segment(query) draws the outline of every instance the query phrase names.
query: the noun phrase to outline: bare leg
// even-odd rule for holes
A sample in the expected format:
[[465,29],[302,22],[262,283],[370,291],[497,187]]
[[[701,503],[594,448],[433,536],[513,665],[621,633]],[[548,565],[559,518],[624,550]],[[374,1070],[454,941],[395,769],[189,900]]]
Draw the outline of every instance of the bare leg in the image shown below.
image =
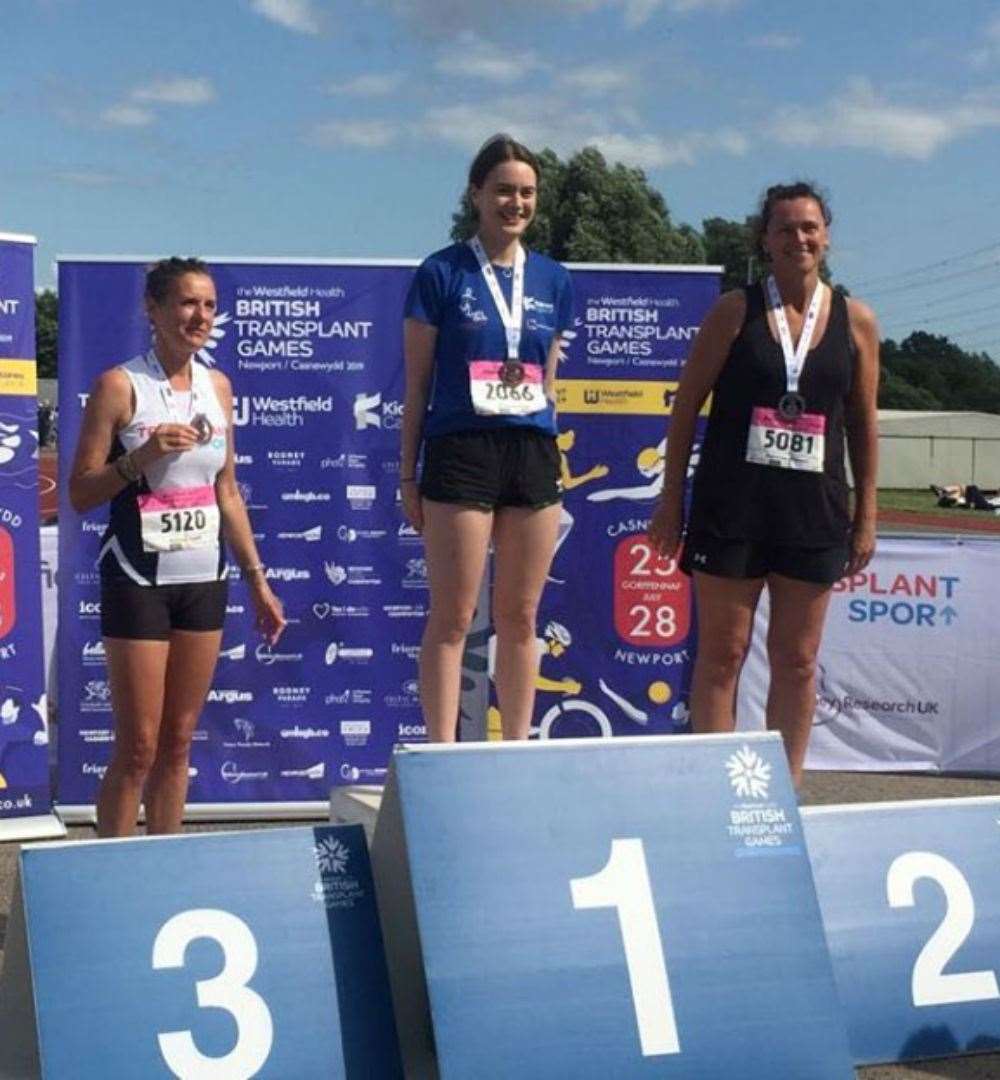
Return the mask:
[[147,834],[180,832],[188,786],[188,772],[191,740],[213,677],[222,637],[222,631],[197,632],[174,630],[171,635],[165,682],[163,709],[155,760],[147,779],[145,791]]
[[495,680],[504,739],[526,739],[531,722],[539,664],[536,622],[539,603],[555,550],[561,515],[561,505],[555,504],[538,510],[518,507],[503,507],[496,512],[494,527],[495,555],[493,601],[493,620],[497,636]]
[[474,615],[485,566],[493,520],[492,511],[423,499],[424,539],[430,594],[430,610],[421,645],[420,664],[420,696],[429,742],[453,742],[456,737],[461,681],[461,662],[466,635]]
[[750,641],[756,607],[765,579],[731,579],[697,571],[693,574],[698,616],[698,649],[692,678],[691,705],[693,730],[697,733],[730,732],[735,728],[735,703],[738,680]]
[[164,684],[169,645],[167,641],[105,638],[108,674],[115,719],[115,743],[111,762],[100,786],[97,802],[98,836],[103,837],[128,836],[134,832],[141,794],[155,757],[163,704]]
[[816,703],[815,682],[816,657],[820,645],[824,621],[831,594],[831,587],[796,580],[776,574],[770,574],[767,579],[770,596],[770,616],[767,642],[770,673],[770,683],[767,704],[767,727],[782,733],[794,785],[799,786]]

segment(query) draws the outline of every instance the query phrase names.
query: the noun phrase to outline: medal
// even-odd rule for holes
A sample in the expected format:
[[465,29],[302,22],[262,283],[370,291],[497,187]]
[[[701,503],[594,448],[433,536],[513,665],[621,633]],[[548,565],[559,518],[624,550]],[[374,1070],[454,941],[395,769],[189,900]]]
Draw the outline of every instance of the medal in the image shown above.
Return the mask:
[[778,412],[783,419],[790,421],[796,420],[805,412],[806,404],[804,397],[800,394],[796,393],[785,393],[778,402]]
[[773,276],[768,276],[766,283],[769,300],[777,324],[786,373],[786,391],[779,400],[777,410],[782,419],[792,422],[797,420],[805,413],[806,401],[798,391],[799,380],[806,360],[821,308],[825,287],[822,282],[818,282],[806,311],[800,336],[797,346],[793,347],[789,325],[777,284]]
[[212,437],[213,432],[211,423],[205,414],[200,412],[190,419],[190,426],[194,428],[198,435],[197,442],[202,445],[207,444]]
[[519,385],[523,382],[525,375],[525,371],[524,364],[519,361],[507,360],[501,365],[500,372],[500,379],[503,384],[508,387],[515,387]]

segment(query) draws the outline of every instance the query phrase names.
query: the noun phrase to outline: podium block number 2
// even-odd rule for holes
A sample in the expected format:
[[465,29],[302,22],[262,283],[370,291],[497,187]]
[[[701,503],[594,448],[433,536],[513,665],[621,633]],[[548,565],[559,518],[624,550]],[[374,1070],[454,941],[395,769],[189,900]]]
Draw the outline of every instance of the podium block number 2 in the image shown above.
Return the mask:
[[221,1008],[230,1013],[236,1022],[237,1040],[232,1049],[221,1057],[210,1057],[198,1050],[190,1030],[159,1033],[158,1040],[161,1053],[169,1069],[181,1080],[210,1077],[220,1080],[247,1080],[261,1069],[270,1054],[273,1041],[273,1021],[266,1003],[248,984],[257,968],[258,954],[256,940],[245,922],[231,913],[216,909],[192,909],[174,915],[159,930],[153,946],[152,965],[154,969],[183,968],[188,945],[196,939],[209,938],[220,946],[224,959],[223,967],[217,976],[196,982],[198,1003],[201,1008]]
[[634,838],[612,840],[610,857],[602,870],[590,876],[570,880],[573,905],[577,909],[613,908],[617,910],[643,1057],[680,1053],[680,1044],[661,939],[642,840]]
[[975,904],[968,882],[957,867],[942,856],[927,851],[911,851],[897,857],[890,866],[886,879],[887,899],[891,908],[914,907],[914,884],[918,880],[926,878],[938,883],[946,898],[945,916],[918,956],[913,968],[911,984],[913,1004],[917,1007],[997,999],[1000,995],[995,972],[984,970],[945,974],[944,968],[964,942],[973,928],[975,920]]

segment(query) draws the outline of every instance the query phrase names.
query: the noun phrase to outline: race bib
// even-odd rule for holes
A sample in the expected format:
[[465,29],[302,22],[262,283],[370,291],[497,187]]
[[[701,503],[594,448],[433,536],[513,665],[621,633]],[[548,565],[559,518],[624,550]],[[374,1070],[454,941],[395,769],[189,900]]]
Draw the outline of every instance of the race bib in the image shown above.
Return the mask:
[[749,430],[746,460],[753,463],[800,471],[822,473],[825,453],[825,415],[804,413],[795,419],[783,419],[774,408],[755,407],[753,411]]
[[475,412],[479,415],[493,416],[500,415],[528,415],[545,409],[548,403],[544,393],[543,374],[541,365],[516,361],[475,360],[469,364],[471,398]]
[[149,553],[158,553],[209,546],[216,543],[219,533],[220,516],[213,485],[195,488],[172,488],[138,496],[138,502],[143,550]]

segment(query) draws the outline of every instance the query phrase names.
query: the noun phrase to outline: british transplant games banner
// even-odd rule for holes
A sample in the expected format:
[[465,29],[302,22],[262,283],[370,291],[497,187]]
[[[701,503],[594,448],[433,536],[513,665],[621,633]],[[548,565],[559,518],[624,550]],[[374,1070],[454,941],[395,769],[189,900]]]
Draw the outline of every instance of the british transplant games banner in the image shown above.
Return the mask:
[[[222,653],[192,753],[192,803],[296,802],[326,799],[331,784],[382,782],[393,744],[425,737],[417,690],[417,656],[427,608],[426,568],[420,538],[402,521],[397,503],[398,447],[403,395],[402,310],[414,263],[211,261],[220,307],[212,340],[198,359],[225,372],[234,383],[237,471],[263,560],[291,624],[273,650],[254,634],[252,609],[239,579],[233,579]],[[572,268],[577,312],[560,367],[560,444],[566,493],[559,547],[539,622],[540,679],[535,728],[544,736],[672,731],[684,728],[693,626],[686,578],[651,554],[643,535],[663,473],[665,415],[696,329],[718,291],[717,273],[700,268],[587,267]],[[90,804],[110,755],[113,725],[100,633],[98,576],[94,563],[107,510],[75,515],[62,492],[60,507],[60,802]],[[133,260],[63,260],[59,269],[61,470],[68,470],[88,389],[99,372],[150,347],[142,300],[145,265]],[[469,642],[463,733],[485,734],[490,646],[488,631],[477,631]]]
[[37,398],[35,351],[33,238],[0,235],[0,819],[45,814],[50,808],[47,701],[45,693],[39,552]]

